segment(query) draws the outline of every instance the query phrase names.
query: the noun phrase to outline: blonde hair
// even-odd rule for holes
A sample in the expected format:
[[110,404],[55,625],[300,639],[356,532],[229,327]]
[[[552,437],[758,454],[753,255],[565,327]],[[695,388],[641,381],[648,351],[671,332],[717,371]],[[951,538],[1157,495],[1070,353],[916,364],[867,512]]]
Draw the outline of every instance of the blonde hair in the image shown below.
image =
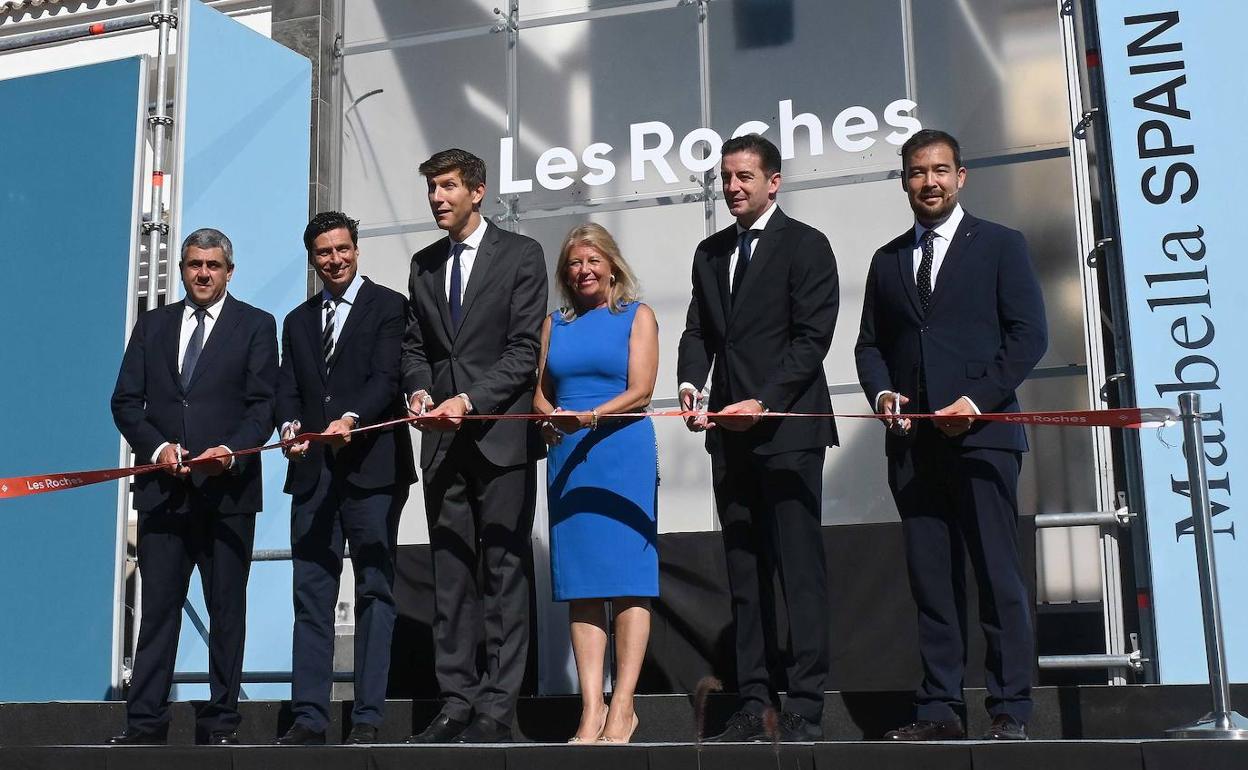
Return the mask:
[[578,315],[574,292],[567,279],[567,268],[571,251],[578,246],[589,246],[607,259],[611,270],[607,301],[609,312],[619,313],[629,304],[639,299],[639,285],[634,273],[623,257],[615,240],[604,227],[596,223],[586,223],[573,228],[565,238],[555,268],[555,274],[563,304],[559,311],[564,321],[573,321]]

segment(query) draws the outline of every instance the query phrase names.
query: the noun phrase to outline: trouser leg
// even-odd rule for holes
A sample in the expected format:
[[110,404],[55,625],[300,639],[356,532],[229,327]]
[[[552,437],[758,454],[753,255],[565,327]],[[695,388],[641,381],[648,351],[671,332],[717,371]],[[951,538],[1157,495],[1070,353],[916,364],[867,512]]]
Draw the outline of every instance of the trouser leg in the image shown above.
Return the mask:
[[140,512],[137,548],[137,562],[141,580],[141,620],[127,701],[127,721],[133,729],[153,732],[169,722],[168,705],[174,670],[183,609],[194,561],[188,545],[189,514],[157,510]]

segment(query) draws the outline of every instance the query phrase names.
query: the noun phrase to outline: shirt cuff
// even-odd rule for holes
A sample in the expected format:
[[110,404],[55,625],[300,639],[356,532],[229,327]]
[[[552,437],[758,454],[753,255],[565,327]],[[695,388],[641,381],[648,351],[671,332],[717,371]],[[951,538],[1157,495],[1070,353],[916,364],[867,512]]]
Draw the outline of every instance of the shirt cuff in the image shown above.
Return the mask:
[[974,402],[969,396],[963,395],[961,398],[965,399],[972,409],[977,416],[983,413],[981,411]]
[[224,449],[231,454],[229,461],[226,467],[228,469],[234,468],[236,458],[232,456],[232,450],[228,446],[224,445],[218,445]]
[[163,449],[171,445],[171,442],[166,441],[159,445],[151,456],[151,464],[158,464],[160,455],[163,451]]
[[360,418],[358,414],[351,411],[343,412],[342,419],[351,418],[354,422],[353,428],[359,427],[360,422]]
[[474,411],[474,408],[470,398],[466,393],[459,393],[455,396],[463,400],[467,408],[467,412],[470,413]]

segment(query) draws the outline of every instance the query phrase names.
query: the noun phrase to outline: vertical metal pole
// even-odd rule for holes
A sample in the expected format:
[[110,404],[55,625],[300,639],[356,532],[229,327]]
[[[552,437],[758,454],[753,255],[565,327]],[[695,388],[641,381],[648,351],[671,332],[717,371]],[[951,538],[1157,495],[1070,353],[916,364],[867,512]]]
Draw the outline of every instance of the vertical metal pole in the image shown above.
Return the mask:
[[[164,219],[164,169],[166,149],[166,131],[173,121],[167,114],[168,75],[167,71],[170,30],[175,21],[171,11],[171,0],[160,0],[158,12],[152,17],[152,24],[158,28],[157,76],[156,80],[155,111],[148,119],[153,129],[153,158],[150,212],[151,220],[144,225],[147,237],[148,277],[146,305],[149,310],[157,307],[160,272],[159,267],[161,242],[168,233],[168,226]],[[168,262],[172,263],[172,248]]]
[[[1074,3],[1068,0],[1062,4],[1059,16],[1067,83],[1069,125],[1080,127],[1072,132],[1070,147],[1073,205],[1079,254],[1091,253],[1096,244],[1090,176],[1089,143],[1083,87],[1080,65],[1086,60],[1076,32]],[[1126,632],[1117,526],[1101,526],[1100,531],[1100,562],[1105,650],[1108,655],[1126,654]],[[1100,385],[1105,379],[1105,353],[1102,339],[1099,277],[1095,264],[1084,259],[1078,261],[1081,283],[1083,290],[1085,359],[1088,363],[1087,389],[1090,403],[1096,404],[1100,396]],[[1108,428],[1096,428],[1091,431],[1098,511],[1115,508],[1115,476],[1110,432]],[[1108,684],[1126,685],[1125,670],[1110,669]]]
[[1205,457],[1199,393],[1189,392],[1178,396],[1184,431],[1184,443],[1188,468],[1196,557],[1210,685],[1215,709],[1195,723],[1167,730],[1167,737],[1191,738],[1248,739],[1248,721],[1230,709],[1230,692],[1227,678],[1225,650],[1221,619],[1208,483],[1205,466]]

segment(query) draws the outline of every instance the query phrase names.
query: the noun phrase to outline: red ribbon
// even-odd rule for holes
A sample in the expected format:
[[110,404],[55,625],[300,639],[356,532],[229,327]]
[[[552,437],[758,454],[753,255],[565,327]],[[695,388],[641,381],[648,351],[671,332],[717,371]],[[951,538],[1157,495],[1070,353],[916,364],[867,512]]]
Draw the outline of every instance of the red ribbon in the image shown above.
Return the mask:
[[[1065,427],[1106,427],[1136,429],[1163,426],[1177,420],[1177,411],[1166,408],[1121,408],[1100,410],[1000,413],[986,413],[972,416],[974,420]],[[23,497],[75,488],[148,473],[179,465],[157,463],[117,469],[106,469],[0,478],[0,499]],[[783,412],[768,412],[757,416],[764,419],[828,417],[883,420],[892,417],[911,419],[959,419],[963,416],[924,414],[883,415],[879,414],[826,414]],[[283,441],[233,452],[228,456],[241,457],[304,442],[326,442],[334,439],[334,434],[316,433],[303,433]],[[633,419],[645,417],[674,417],[685,418],[704,414],[711,419],[721,415],[715,412],[701,413],[681,410],[654,411],[598,415],[599,421],[611,419]],[[431,420],[427,416],[413,415],[351,430],[351,434],[359,434],[410,423]],[[508,414],[504,415],[465,415],[459,419],[470,421],[512,420],[543,420],[549,417],[544,414]],[[215,462],[217,458],[207,458],[200,460],[184,460],[180,465],[189,467]],[[571,415],[589,413],[566,412]]]

